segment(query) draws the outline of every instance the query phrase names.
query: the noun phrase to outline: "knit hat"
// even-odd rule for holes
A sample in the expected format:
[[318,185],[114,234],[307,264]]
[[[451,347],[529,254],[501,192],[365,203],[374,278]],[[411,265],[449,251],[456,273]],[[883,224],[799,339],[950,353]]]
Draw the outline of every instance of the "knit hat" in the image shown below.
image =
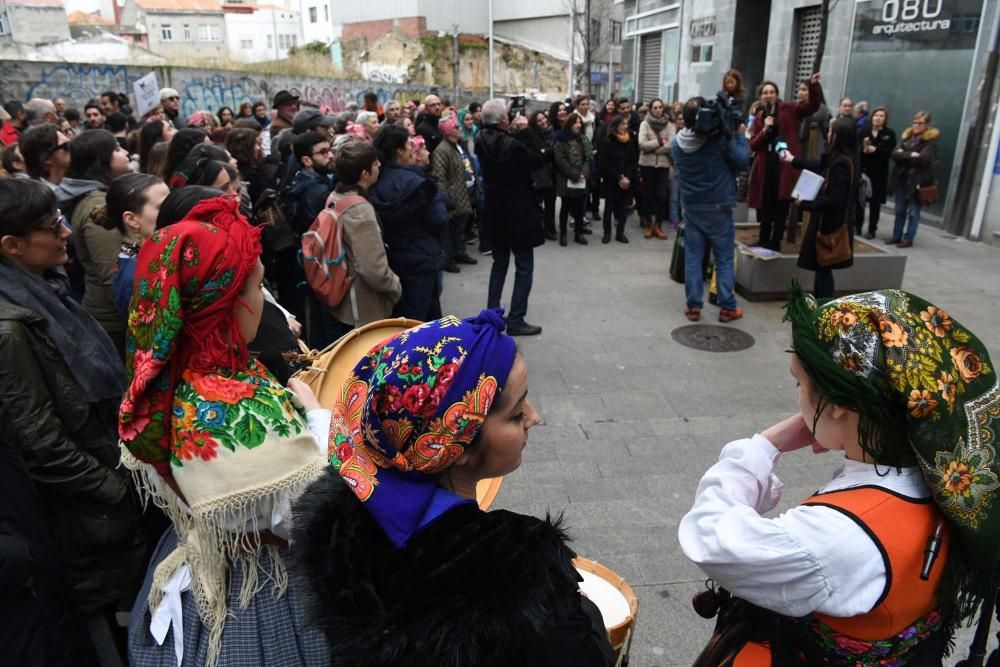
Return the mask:
[[[970,568],[957,583],[963,600],[958,616],[970,616],[989,585],[1000,554],[1000,505],[996,497],[1000,484],[1000,459],[996,452],[1000,430],[1000,387],[983,343],[942,309],[917,296],[898,290],[870,292],[832,300],[821,305],[795,285],[785,313],[793,328],[793,348],[821,397],[819,410],[830,404],[848,407],[859,414],[859,440],[863,450],[877,463],[899,467],[916,460],[937,504],[954,531],[962,550],[955,562],[966,559]],[[985,574],[971,575],[971,568]]]
[[159,98],[161,102],[165,101],[173,97],[180,97],[178,91],[175,89],[167,87],[169,88],[162,88],[159,94]]

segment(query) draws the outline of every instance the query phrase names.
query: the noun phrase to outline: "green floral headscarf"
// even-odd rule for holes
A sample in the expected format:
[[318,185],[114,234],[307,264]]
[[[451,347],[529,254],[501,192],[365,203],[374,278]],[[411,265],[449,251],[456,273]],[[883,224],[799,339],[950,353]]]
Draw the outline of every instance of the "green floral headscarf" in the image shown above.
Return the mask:
[[[1000,460],[996,450],[1000,433],[1000,387],[983,343],[943,310],[917,296],[894,289],[853,295],[819,304],[795,285],[784,316],[793,325],[793,348],[821,397],[819,412],[828,404],[843,405],[859,412],[859,444],[876,463],[893,466],[918,464],[939,508],[950,523],[969,566],[983,573],[987,588],[1000,554]],[[957,585],[970,603],[986,591],[971,592],[968,572]],[[974,609],[963,603],[958,617],[970,616]]]

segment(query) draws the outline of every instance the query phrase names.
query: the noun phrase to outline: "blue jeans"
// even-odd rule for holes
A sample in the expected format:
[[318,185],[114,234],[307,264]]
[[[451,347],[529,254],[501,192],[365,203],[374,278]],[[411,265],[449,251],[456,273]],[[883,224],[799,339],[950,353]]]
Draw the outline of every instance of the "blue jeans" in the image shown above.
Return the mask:
[[684,247],[685,253],[685,285],[686,303],[689,308],[703,308],[704,271],[703,262],[706,245],[710,245],[715,262],[718,302],[721,308],[732,310],[738,306],[733,292],[734,282],[733,256],[735,245],[735,226],[732,207],[727,205],[712,206],[689,206],[684,208],[685,218]]
[[895,196],[895,221],[892,240],[906,240],[911,241],[915,238],[920,219],[921,207],[915,192],[909,192],[906,183],[901,183],[897,188]]
[[672,223],[680,222],[682,216],[679,188],[679,180],[675,175],[670,181],[669,191],[670,189],[669,201],[670,219]]
[[516,249],[495,245],[493,249],[493,263],[490,276],[488,294],[488,308],[495,308],[499,307],[504,284],[509,265],[510,257],[512,253],[515,261],[515,275],[510,307],[507,316],[507,323],[512,324],[523,324],[527,310],[528,300],[532,285],[533,275],[533,248]]

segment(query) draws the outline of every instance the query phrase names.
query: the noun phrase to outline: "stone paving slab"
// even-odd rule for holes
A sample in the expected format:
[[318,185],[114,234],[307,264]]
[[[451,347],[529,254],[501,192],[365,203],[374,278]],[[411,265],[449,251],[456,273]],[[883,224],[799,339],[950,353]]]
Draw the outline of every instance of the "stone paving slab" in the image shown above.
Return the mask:
[[[683,287],[667,276],[673,237],[668,242],[642,239],[633,215],[627,233],[632,243],[602,245],[594,235],[589,246],[547,244],[535,251],[535,273],[527,320],[544,328],[542,336],[517,340],[528,362],[530,398],[544,419],[531,433],[521,469],[506,478],[495,506],[538,516],[562,513],[577,553],[608,565],[632,584],[640,598],[640,612],[630,660],[633,667],[689,666],[709,636],[714,622],[699,618],[690,607],[691,596],[702,588],[704,576],[682,556],[676,538],[677,523],[689,507],[699,478],[726,442],[764,428],[795,411],[794,383],[788,372],[789,332],[781,322],[781,303],[741,303],[746,317],[729,325],[753,335],[756,345],[741,353],[712,353],[689,350],[672,341],[670,331],[685,324]],[[1000,355],[1000,250],[981,244],[947,238],[939,230],[924,225],[908,254],[904,288],[930,299],[980,335],[993,355]],[[804,453],[783,458],[778,470],[787,490],[777,512],[800,501],[829,479],[838,461]],[[445,276],[443,309],[463,317],[484,308],[491,260],[481,256],[479,264]],[[718,310],[706,303],[702,321],[714,324]],[[503,300],[508,305],[514,270],[510,270]]]

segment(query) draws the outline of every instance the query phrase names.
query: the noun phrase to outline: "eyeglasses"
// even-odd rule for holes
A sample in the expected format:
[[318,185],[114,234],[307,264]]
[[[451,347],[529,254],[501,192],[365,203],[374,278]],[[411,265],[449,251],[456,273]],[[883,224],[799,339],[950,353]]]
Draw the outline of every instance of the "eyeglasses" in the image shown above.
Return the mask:
[[65,219],[59,209],[56,209],[55,214],[52,219],[33,228],[30,230],[50,235],[57,239],[61,237],[63,227],[66,226]]
[[172,101],[174,101],[179,100],[179,96],[171,96],[167,98],[167,100]]
[[70,147],[70,142],[66,141],[55,146],[49,151],[49,155],[61,150],[69,151]]
[[332,147],[328,147],[324,149],[320,149],[319,151],[315,151],[311,154],[315,155],[333,154],[333,149]]

